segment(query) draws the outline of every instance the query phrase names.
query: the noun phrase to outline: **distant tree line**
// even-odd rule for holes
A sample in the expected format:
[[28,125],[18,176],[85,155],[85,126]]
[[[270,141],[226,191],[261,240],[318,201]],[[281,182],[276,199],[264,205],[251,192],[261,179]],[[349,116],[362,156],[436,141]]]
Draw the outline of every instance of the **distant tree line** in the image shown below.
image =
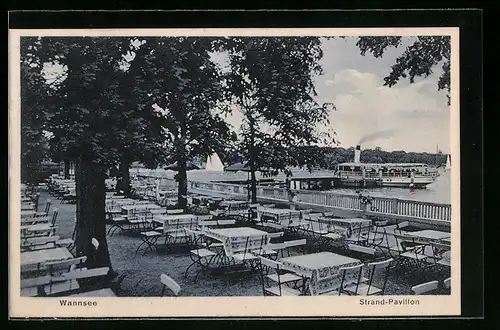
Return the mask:
[[[446,164],[446,155],[441,152],[434,153],[422,152],[390,151],[382,150],[379,146],[374,149],[366,149],[362,150],[360,160],[364,163],[422,163],[434,166],[440,166]],[[315,153],[314,160],[314,167],[324,169],[334,170],[337,164],[348,162],[353,162],[354,158],[354,148],[330,147],[317,147],[313,149]],[[233,152],[224,156],[225,163],[228,165],[246,161],[237,150],[233,150]]]
[[[424,163],[428,165],[434,165],[439,166],[446,163],[446,155],[440,152],[436,153],[418,152],[394,151],[388,151],[382,150],[379,146],[374,149],[365,149],[361,151],[360,161],[364,163]],[[333,147],[335,148],[326,147],[322,149],[322,155],[318,156],[317,166],[326,169],[333,169],[338,164],[346,162],[353,162],[354,158],[354,148],[349,148]]]

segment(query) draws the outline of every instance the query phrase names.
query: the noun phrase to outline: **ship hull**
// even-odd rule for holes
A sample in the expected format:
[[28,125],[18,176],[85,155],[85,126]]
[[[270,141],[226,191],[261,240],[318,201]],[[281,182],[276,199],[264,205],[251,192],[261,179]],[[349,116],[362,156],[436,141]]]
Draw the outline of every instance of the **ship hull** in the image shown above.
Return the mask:
[[382,187],[408,188],[413,189],[425,189],[427,185],[428,185],[434,182],[434,178],[427,177],[423,178],[419,177],[415,178],[399,177],[392,177],[390,178],[369,179],[355,178],[350,178],[348,179],[344,178],[340,180],[340,186],[348,188],[359,188]]

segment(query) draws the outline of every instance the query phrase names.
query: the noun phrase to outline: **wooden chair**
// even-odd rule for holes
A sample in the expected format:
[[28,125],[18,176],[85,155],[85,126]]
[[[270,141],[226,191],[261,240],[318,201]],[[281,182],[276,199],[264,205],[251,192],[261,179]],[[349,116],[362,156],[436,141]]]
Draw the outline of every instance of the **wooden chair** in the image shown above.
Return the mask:
[[[383,295],[385,291],[387,282],[388,272],[390,264],[395,260],[391,258],[383,261],[369,263],[367,266],[369,269],[369,277],[367,283],[359,283],[355,285],[353,284],[347,286],[343,289],[351,294],[364,296],[375,295]],[[378,287],[373,285],[374,275],[383,273],[383,282],[382,287]]]
[[194,266],[199,266],[199,269],[196,273],[194,280],[195,284],[200,273],[207,269],[213,259],[217,254],[209,249],[205,248],[206,244],[203,244],[204,236],[202,232],[193,230],[186,228],[185,230],[188,235],[188,238],[190,250],[190,258],[192,262],[187,268],[184,274],[185,277],[187,277],[189,270]]
[[363,264],[360,264],[355,266],[347,267],[340,268],[339,271],[341,275],[341,279],[340,283],[337,288],[328,287],[328,286],[318,292],[318,295],[336,296],[347,295],[351,295],[350,293],[344,290],[344,286],[354,287],[352,294],[357,295],[358,289],[361,283]]
[[[293,283],[303,279],[302,277],[289,273],[283,275],[281,269],[283,265],[279,262],[268,259],[264,257],[260,257],[260,263],[259,261],[261,283],[263,291],[263,296],[297,296],[302,295],[300,291],[289,287],[284,284],[288,283]],[[276,285],[270,285],[269,280],[278,284]]]
[[127,218],[126,218],[120,214],[114,213],[109,213],[109,217],[111,224],[109,228],[107,233],[109,236],[113,236],[113,234],[117,231],[115,230],[120,230],[122,232],[125,230],[125,226],[129,223]]
[[168,210],[167,208],[166,214],[170,215],[183,214],[184,212],[184,210],[182,209],[172,209]]
[[376,250],[374,248],[353,244],[348,244],[348,249],[351,253],[355,255],[356,258],[361,260],[364,262],[369,262],[374,261],[375,257]]
[[255,250],[260,251],[265,244],[266,236],[258,237],[249,237],[251,236],[247,237],[246,236],[244,248],[237,249],[231,256],[234,260],[238,262],[247,263],[254,269],[254,262],[259,259],[259,255],[251,252]]
[[409,268],[418,268],[422,267],[423,268],[429,265],[426,261],[427,259],[432,257],[425,254],[425,249],[429,244],[421,242],[417,238],[401,234],[393,233],[394,237],[396,241],[396,245],[391,249],[397,249],[398,259],[397,261],[399,265],[407,266]]
[[283,237],[284,236],[284,232],[282,230],[281,232],[277,232],[269,233],[267,235],[267,239],[268,239],[267,243],[270,243],[271,241],[271,240]]
[[412,287],[411,290],[414,295],[420,295],[427,294],[430,292],[435,292],[438,290],[438,286],[439,282],[435,280],[436,281],[432,281],[420,284]]
[[[290,256],[290,249],[301,246],[305,246],[307,244],[307,240],[305,239],[299,239],[297,240],[293,240],[285,241],[284,243],[286,247],[287,255]],[[303,249],[303,254],[305,254],[305,249]]]
[[180,291],[181,293],[181,288],[179,284],[169,276],[165,274],[161,274],[160,276],[160,280],[162,284],[161,296],[163,297],[167,288],[172,292],[174,296],[179,296]]
[[443,281],[444,288],[449,290],[450,288],[451,290],[451,277],[447,278]]
[[44,211],[42,212],[37,212],[36,211],[35,216],[47,216],[49,212],[51,205],[51,200],[49,199],[46,200],[46,205]]

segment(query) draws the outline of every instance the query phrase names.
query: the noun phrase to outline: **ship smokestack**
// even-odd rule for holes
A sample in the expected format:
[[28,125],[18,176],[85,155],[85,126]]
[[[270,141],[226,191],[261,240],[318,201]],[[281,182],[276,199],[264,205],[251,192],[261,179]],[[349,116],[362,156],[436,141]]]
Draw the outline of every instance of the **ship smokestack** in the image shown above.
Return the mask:
[[361,148],[360,145],[357,145],[355,150],[354,159],[354,163],[360,163]]

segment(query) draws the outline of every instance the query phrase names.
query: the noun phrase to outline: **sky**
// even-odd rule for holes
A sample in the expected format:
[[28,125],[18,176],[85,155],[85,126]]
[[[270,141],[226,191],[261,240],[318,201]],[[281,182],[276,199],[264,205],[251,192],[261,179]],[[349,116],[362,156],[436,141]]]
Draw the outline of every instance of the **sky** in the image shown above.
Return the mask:
[[[419,152],[436,152],[436,146],[445,153],[450,152],[450,115],[445,91],[437,91],[437,81],[441,73],[441,65],[436,66],[433,75],[423,79],[418,79],[411,85],[407,79],[400,80],[398,84],[392,87],[383,86],[384,80],[397,58],[404,50],[405,46],[413,40],[408,36],[399,48],[388,49],[382,58],[374,58],[371,54],[361,55],[356,43],[356,38],[322,40],[324,55],[321,63],[324,73],[314,79],[318,102],[333,102],[337,109],[329,114],[330,126],[319,130],[333,130],[340,146],[345,148],[354,147],[367,135],[380,136],[360,144],[363,150],[378,146],[385,150],[401,150]],[[237,112],[226,119],[233,127],[238,127],[242,116]]]
[[[447,105],[446,91],[437,91],[437,81],[441,73],[441,65],[436,66],[432,75],[426,78],[418,79],[411,85],[407,79],[402,79],[394,87],[383,86],[383,78],[388,75],[397,58],[412,41],[412,37],[404,37],[401,47],[388,49],[382,58],[374,58],[371,54],[361,55],[355,37],[341,39],[322,40],[323,56],[321,63],[324,73],[314,78],[315,87],[318,94],[317,99],[318,103],[331,102],[336,106],[336,110],[331,112],[329,116],[330,123],[329,127],[318,127],[318,130],[334,130],[339,146],[347,148],[356,146],[361,141],[362,150],[378,146],[387,151],[400,150],[419,152],[435,152],[437,145],[445,154],[450,152],[450,111]],[[241,122],[241,114],[236,110],[225,120],[237,131]],[[59,75],[62,69],[54,67],[46,70],[46,75]],[[224,66],[225,56],[215,54],[213,60]]]

